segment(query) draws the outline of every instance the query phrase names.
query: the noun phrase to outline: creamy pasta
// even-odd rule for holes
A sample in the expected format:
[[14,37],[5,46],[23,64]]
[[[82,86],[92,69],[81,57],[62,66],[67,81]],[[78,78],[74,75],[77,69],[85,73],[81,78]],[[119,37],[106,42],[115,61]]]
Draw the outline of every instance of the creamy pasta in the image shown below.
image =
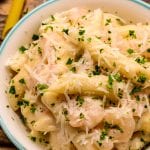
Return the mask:
[[42,149],[59,150],[110,150],[114,149],[119,150],[139,150],[147,147],[150,141],[150,48],[150,24],[129,24],[121,18],[112,14],[104,13],[101,9],[91,10],[80,8],[74,8],[70,10],[52,15],[41,24],[38,34],[33,34],[32,41],[29,45],[20,46],[14,57],[9,59],[8,64],[9,68],[13,71],[13,76],[9,84],[7,93],[11,107],[20,115],[25,125],[29,130],[29,137],[35,142],[42,144],[45,147]]

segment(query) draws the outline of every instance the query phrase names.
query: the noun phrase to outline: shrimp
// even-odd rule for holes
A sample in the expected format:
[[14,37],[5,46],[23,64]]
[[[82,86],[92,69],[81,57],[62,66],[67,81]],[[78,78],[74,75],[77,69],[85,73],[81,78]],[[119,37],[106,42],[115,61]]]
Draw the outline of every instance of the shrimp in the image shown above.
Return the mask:
[[105,112],[104,121],[106,121],[109,128],[110,128],[108,132],[109,136],[111,136],[114,142],[114,143],[127,142],[128,142],[132,135],[134,131],[135,127],[135,121],[132,115],[132,112],[126,107],[122,108],[111,108],[106,110]]
[[113,147],[113,143],[109,137],[107,136],[101,141],[100,142],[100,137],[102,133],[102,131],[96,130],[93,131],[87,135],[85,133],[81,133],[76,136],[73,141],[73,143],[77,149],[78,150],[111,150]]
[[70,101],[69,100],[68,109],[69,115],[68,117],[70,121],[69,122],[72,127],[80,127],[85,129],[86,128],[91,129],[95,127],[97,125],[102,121],[104,115],[104,111],[102,107],[101,108],[101,103],[103,103],[99,100],[93,100],[92,98],[88,97],[80,97],[78,96],[77,98]]

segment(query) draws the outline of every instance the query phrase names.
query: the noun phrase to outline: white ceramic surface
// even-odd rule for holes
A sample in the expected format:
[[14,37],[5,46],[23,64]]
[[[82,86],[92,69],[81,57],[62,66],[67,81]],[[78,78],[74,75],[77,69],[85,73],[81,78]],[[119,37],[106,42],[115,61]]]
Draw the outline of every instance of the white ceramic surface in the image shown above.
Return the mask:
[[35,33],[41,22],[51,14],[69,9],[73,7],[77,7],[100,8],[107,12],[113,13],[118,15],[122,17],[126,20],[137,22],[142,22],[144,23],[150,20],[150,5],[144,3],[139,0],[50,0],[43,4],[25,16],[11,31],[5,39],[0,49],[0,121],[1,125],[5,131],[8,136],[17,147],[22,150],[24,149],[31,150],[40,150],[44,148],[42,148],[31,141],[28,137],[25,128],[16,114],[12,110],[11,108],[7,108],[8,102],[7,98],[5,94],[5,90],[8,83],[9,78],[7,70],[5,65],[9,57],[11,57],[20,46],[31,41],[32,34]]

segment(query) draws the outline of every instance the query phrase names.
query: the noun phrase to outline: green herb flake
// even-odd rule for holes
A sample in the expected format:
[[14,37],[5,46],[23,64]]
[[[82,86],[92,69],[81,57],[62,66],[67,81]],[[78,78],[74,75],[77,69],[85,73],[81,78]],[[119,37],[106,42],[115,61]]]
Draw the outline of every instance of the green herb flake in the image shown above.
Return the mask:
[[118,90],[118,94],[117,94],[119,98],[122,98],[123,96],[123,90],[119,88]]
[[36,121],[34,120],[30,122],[32,123],[30,124],[34,125]]
[[83,113],[79,113],[81,114],[79,115],[80,119],[83,119],[85,117]]
[[77,96],[76,101],[77,101],[76,106],[77,104],[80,108],[82,106],[85,100],[80,96]]
[[128,35],[128,36],[134,39],[136,39],[136,34],[134,30],[129,30]]
[[109,18],[110,19],[106,19],[106,21],[105,26],[109,25],[111,23],[111,19]]
[[67,63],[66,61],[66,65],[68,65],[72,64],[73,60],[74,59],[68,58]]
[[114,80],[113,79],[111,75],[109,75],[108,78],[108,83],[107,87],[110,89],[112,89]]
[[123,21],[122,21],[118,18],[116,18],[116,20],[118,23],[118,24],[122,26],[123,25],[124,25]]
[[139,82],[143,84],[144,84],[147,79],[145,75],[143,74],[141,74],[137,80],[137,82]]
[[30,108],[30,112],[33,113],[35,113],[36,109],[35,105],[32,104]]
[[150,53],[150,49],[149,47],[146,51],[149,53]]
[[61,60],[61,58],[59,57],[57,57],[57,60]]
[[52,15],[50,16],[52,21],[55,21],[55,19],[54,15]]
[[48,88],[48,85],[46,84],[37,84],[37,89],[39,90],[43,90]]
[[16,91],[15,86],[11,86],[9,90],[9,93],[12,94],[16,94]]
[[32,39],[34,41],[39,39],[39,35],[35,34],[33,34]]
[[80,41],[84,41],[84,36],[80,37],[78,39],[79,43]]
[[107,132],[106,131],[102,131],[101,135],[100,136],[100,140],[105,140],[106,136],[107,136]]
[[133,52],[134,54],[134,50],[129,48],[130,49],[127,49],[128,54],[130,54],[130,56]]
[[73,67],[69,70],[75,73],[76,71],[76,67]]
[[136,93],[141,91],[141,86],[139,87],[136,86],[131,90],[130,95],[132,95]]
[[100,52],[101,53],[105,50],[102,48],[99,50]]
[[91,42],[92,40],[92,38],[90,37],[86,39],[88,40],[86,41]]
[[32,136],[29,138],[34,142],[36,142],[36,137]]
[[21,118],[20,119],[25,126],[27,122],[27,120],[21,113],[19,117]]
[[85,31],[86,30],[80,29],[79,31],[79,35],[84,35]]
[[18,107],[19,106],[25,106],[23,107],[29,106],[29,101],[23,99],[17,102]]
[[141,64],[145,64],[147,61],[148,60],[144,57],[138,57],[134,60],[138,63]]
[[114,79],[119,82],[123,81],[122,80],[120,73],[115,73],[117,74],[113,75]]
[[101,37],[99,36],[94,36],[98,39],[101,39]]
[[108,33],[111,34],[111,32],[112,31],[108,30]]
[[19,52],[23,54],[27,49],[28,48],[26,48],[23,46],[22,45],[19,49]]
[[38,47],[38,52],[41,56],[42,53],[42,51],[41,47]]
[[23,78],[19,80],[19,83],[24,84],[26,83],[24,79],[25,78]]
[[55,103],[53,103],[52,102],[51,107],[54,107],[55,105]]
[[102,142],[101,141],[97,141],[98,145],[101,147],[102,146]]
[[140,101],[140,96],[138,95],[135,96],[136,100],[136,101]]
[[112,125],[112,127],[111,128],[119,130],[121,133],[125,132],[121,129],[123,128],[119,128],[121,127],[117,125]]
[[62,32],[63,32],[68,35],[69,35],[68,31],[69,33],[69,29],[63,29]]
[[107,132],[109,129],[114,129],[118,130],[122,133],[125,131],[121,130],[123,129],[119,127],[121,126],[111,124],[107,122],[104,122],[104,127]]
[[97,65],[95,65],[95,69],[92,73],[94,74],[92,75],[100,75],[101,71],[100,72],[100,67]]
[[65,117],[66,116],[68,115],[68,111],[67,108],[63,108],[62,113]]

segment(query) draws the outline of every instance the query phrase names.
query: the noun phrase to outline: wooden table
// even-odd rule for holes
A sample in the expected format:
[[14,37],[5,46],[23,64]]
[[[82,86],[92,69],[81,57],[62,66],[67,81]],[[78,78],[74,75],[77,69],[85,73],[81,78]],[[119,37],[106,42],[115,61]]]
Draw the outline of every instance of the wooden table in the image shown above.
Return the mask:
[[[5,23],[6,18],[8,14],[9,10],[12,0],[0,0],[0,36],[1,38],[1,34]],[[10,142],[0,127],[0,150],[16,150],[15,146]],[[23,12],[26,12],[28,10],[30,11],[31,10],[38,5],[44,2],[46,0],[26,0],[26,1]],[[149,3],[150,3],[150,0],[144,0]],[[1,44],[2,40],[0,37],[0,42]]]

